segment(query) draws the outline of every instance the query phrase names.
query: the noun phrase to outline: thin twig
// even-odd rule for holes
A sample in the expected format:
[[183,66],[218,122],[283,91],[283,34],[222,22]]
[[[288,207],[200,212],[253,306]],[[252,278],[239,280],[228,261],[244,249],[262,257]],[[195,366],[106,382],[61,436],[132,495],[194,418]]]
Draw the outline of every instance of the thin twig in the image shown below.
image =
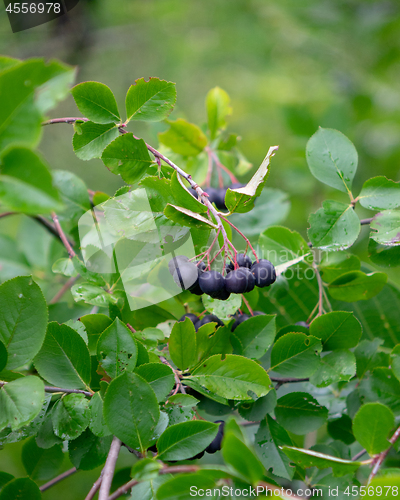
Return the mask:
[[217,166],[227,173],[232,183],[239,183],[238,179],[234,176],[234,175],[226,166],[222,164],[217,155],[215,152],[212,152],[213,159],[214,159]]
[[76,256],[76,254],[73,249],[68,239],[64,233],[59,222],[57,215],[53,212],[52,213],[52,218],[56,229],[60,237],[60,238],[64,245],[71,259]]
[[62,118],[58,118],[47,120],[49,121],[42,122],[42,126],[44,126],[52,124],[58,124],[63,123],[68,124],[72,124],[78,121],[89,121],[87,118],[83,117],[66,117]]
[[78,470],[74,467],[64,472],[58,476],[49,481],[43,485],[39,487],[40,491],[44,491],[48,489],[64,479],[70,476],[76,472]]
[[[91,398],[94,393],[92,393],[88,391],[76,389],[68,389],[50,386],[44,386],[44,388],[45,392],[50,393],[55,393],[76,394],[83,394]],[[0,387],[2,387],[9,383],[1,380],[0,382]]]
[[13,215],[17,215],[17,212],[3,212],[5,213],[0,213],[0,218],[1,218]]
[[249,303],[245,297],[243,293],[242,296],[243,301],[248,309],[248,310],[252,317],[253,315],[254,317],[254,313]]
[[231,222],[227,219],[225,217],[221,216],[221,219],[228,223],[229,225],[235,229],[238,233],[246,242],[249,246],[253,253],[255,257],[257,262],[259,261],[258,257],[253,247],[247,237]]
[[316,273],[317,280],[318,284],[319,293],[318,308],[318,312],[317,317],[322,315],[324,313],[323,304],[323,284],[321,276],[319,272],[318,268],[315,263],[313,263],[313,267]]
[[374,465],[372,470],[368,479],[368,483],[366,484],[369,484],[373,478],[374,478],[390,450],[400,436],[400,425],[389,440],[390,444],[390,445],[387,449],[379,454],[374,458],[373,463]]
[[50,304],[54,304],[58,302],[62,297],[74,284],[78,279],[79,275],[78,276],[69,278],[65,284],[63,286],[56,294],[48,303]]
[[100,488],[98,500],[107,500],[108,498],[114,473],[116,463],[122,443],[116,436],[114,436],[110,448],[105,465],[103,471],[103,477]]
[[95,482],[85,498],[85,500],[92,500],[99,489],[102,482],[103,474],[104,469],[103,469],[99,477]]
[[132,333],[136,333],[136,330],[128,323],[127,322],[127,327],[130,329]]
[[368,452],[364,449],[359,452],[350,460],[355,461],[356,461],[360,458],[366,453]]
[[[179,377],[174,369],[168,361],[164,356],[160,356],[160,359],[162,363],[170,367],[174,374],[175,382],[176,383],[176,387],[172,395],[174,395],[178,392],[179,388],[182,393],[183,394],[187,393],[186,392]],[[166,404],[168,401],[167,399]]]
[[[193,473],[198,471],[201,467],[192,465],[192,466],[183,465],[181,466],[175,466],[165,467],[159,470],[160,475],[172,473]],[[115,500],[129,491],[134,486],[140,482],[134,479],[133,479],[128,482],[116,490],[113,494],[108,497],[108,500]]]
[[309,378],[282,378],[270,377],[271,381],[276,382],[281,384],[292,383],[308,382],[309,380]]
[[366,225],[370,224],[373,220],[373,218],[366,218],[368,219],[364,219],[360,220],[360,225]]

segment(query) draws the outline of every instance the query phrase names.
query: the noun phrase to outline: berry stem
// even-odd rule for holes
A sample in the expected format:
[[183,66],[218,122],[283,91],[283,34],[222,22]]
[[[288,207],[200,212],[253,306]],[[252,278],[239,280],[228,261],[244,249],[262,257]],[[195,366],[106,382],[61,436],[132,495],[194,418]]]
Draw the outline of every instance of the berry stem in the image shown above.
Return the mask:
[[243,293],[242,295],[242,299],[251,315],[252,316],[254,316],[254,313],[249,303],[245,297]]
[[221,219],[228,223],[231,227],[235,229],[238,233],[246,242],[246,243],[250,248],[256,259],[257,264],[259,261],[258,257],[255,251],[248,238],[232,223],[226,218],[222,216],[220,216]]
[[218,167],[227,173],[232,183],[239,183],[238,179],[234,176],[234,175],[226,166],[221,163],[216,153],[215,152],[211,152],[213,158],[217,166]]

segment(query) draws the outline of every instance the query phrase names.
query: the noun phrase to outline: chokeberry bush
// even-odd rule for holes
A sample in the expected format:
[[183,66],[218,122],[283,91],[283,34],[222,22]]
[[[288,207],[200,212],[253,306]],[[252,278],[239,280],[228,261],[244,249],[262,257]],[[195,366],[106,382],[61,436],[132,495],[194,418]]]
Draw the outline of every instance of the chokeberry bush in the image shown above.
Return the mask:
[[[344,498],[363,496],[395,496],[399,485],[400,349],[400,291],[386,273],[400,264],[400,184],[380,175],[366,180],[359,194],[351,191],[358,161],[355,145],[338,130],[320,128],[309,140],[305,154],[311,174],[337,192],[334,200],[327,200],[309,218],[307,237],[280,225],[288,212],[283,192],[265,186],[272,165],[279,165],[278,146],[271,146],[255,171],[240,151],[238,136],[226,130],[231,108],[228,94],[216,86],[206,96],[206,123],[198,127],[182,118],[168,119],[176,100],[175,84],[156,78],[137,80],[127,91],[124,113],[106,84],[88,81],[72,87],[76,70],[59,62],[34,59],[24,61],[0,58],[0,199],[2,224],[22,213],[16,237],[0,236],[0,439],[3,455],[12,444],[23,440],[21,459],[26,477],[0,472],[0,500],[40,499],[43,492],[69,475],[99,469],[97,482],[88,481],[86,498],[189,499],[205,491],[238,499],[235,489],[270,493],[285,498],[319,496]],[[61,137],[72,136],[72,147],[79,160],[101,159],[110,176],[117,175],[126,183],[115,193],[95,192],[72,172],[52,170],[37,148],[48,127],[57,127]],[[159,122],[158,144],[148,144],[135,133],[135,121]],[[48,119],[48,112],[71,92],[76,104],[67,117]],[[119,453],[129,456],[129,469],[115,469]],[[371,218],[361,220],[357,212],[369,209]]]

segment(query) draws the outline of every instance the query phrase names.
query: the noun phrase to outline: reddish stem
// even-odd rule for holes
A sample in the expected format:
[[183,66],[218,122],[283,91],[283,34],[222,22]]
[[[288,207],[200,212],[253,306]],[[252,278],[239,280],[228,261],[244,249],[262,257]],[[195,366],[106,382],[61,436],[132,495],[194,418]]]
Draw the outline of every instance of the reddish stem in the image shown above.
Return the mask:
[[213,158],[217,166],[221,169],[225,171],[228,175],[232,183],[239,183],[238,179],[237,179],[231,171],[225,166],[221,163],[216,153],[212,153]]
[[242,295],[243,301],[248,309],[252,317],[253,315],[254,317],[254,313],[249,303],[243,294]]
[[247,244],[251,249],[256,259],[257,264],[259,261],[258,257],[253,247],[247,237],[232,223],[226,218],[220,215],[220,218],[226,222],[238,232],[246,242]]

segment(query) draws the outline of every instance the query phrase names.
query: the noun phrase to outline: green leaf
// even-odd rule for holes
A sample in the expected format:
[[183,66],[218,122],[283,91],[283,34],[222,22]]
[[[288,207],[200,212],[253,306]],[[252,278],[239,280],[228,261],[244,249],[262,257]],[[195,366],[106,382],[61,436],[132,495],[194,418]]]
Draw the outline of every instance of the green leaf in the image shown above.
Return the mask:
[[120,118],[115,98],[111,90],[104,84],[97,82],[90,81],[81,83],[75,86],[71,91],[79,111],[90,120],[96,123],[103,124],[114,122],[120,122]]
[[69,389],[84,389],[90,383],[90,357],[88,349],[82,337],[73,329],[66,325],[60,325],[55,322],[49,323],[47,333],[41,349],[34,359],[34,365],[40,375],[49,382],[57,386]]
[[14,479],[14,476],[11,474],[4,472],[1,471],[0,474],[0,490],[9,482]]
[[38,486],[31,479],[27,478],[18,478],[12,480],[6,484],[3,488],[0,493],[0,500],[18,500],[22,499],[37,500],[41,500],[42,496]]
[[167,428],[160,437],[157,442],[158,458],[162,460],[182,460],[190,458],[196,455],[205,449],[213,440],[217,434],[219,426],[216,424],[202,420],[194,420],[192,421],[179,423]]
[[292,461],[303,468],[317,467],[319,469],[331,468],[335,477],[340,477],[350,473],[354,473],[362,464],[362,462],[346,460],[336,457],[324,454],[316,451],[292,447],[287,446],[283,446],[282,449],[289,458]]
[[376,338],[371,341],[367,340],[362,340],[357,346],[354,352],[356,359],[357,373],[357,377],[361,380],[365,376],[368,371],[372,371],[375,367],[382,366],[388,366],[388,359],[386,362],[385,359],[388,355],[382,352],[378,352],[380,345],[383,344],[383,339]]
[[254,485],[262,479],[264,472],[264,468],[258,457],[256,455],[235,433],[225,430],[222,446],[222,455],[226,464],[233,470],[235,475],[243,479],[247,483]]
[[227,300],[221,301],[223,300],[214,299],[204,293],[201,298],[204,306],[207,311],[211,314],[215,315],[223,321],[227,320],[241,307],[242,301],[242,297],[237,294],[232,294]]
[[55,262],[54,263],[52,267],[52,272],[55,273],[59,274],[63,274],[64,276],[75,277],[79,274],[78,273],[75,268],[73,261],[69,258],[63,258],[59,259]]
[[400,266],[400,246],[398,245],[390,246],[386,245],[382,245],[370,238],[368,244],[368,256],[371,261],[381,267],[395,267]]
[[141,139],[134,138],[132,133],[128,133],[118,137],[111,142],[104,150],[101,157],[107,168],[112,172],[117,175],[119,174],[126,183],[133,184],[139,181],[144,175],[148,167],[153,164],[147,149],[145,142]]
[[22,448],[21,459],[27,473],[32,480],[48,480],[56,476],[62,465],[64,459],[64,455],[59,444],[47,449],[40,448],[36,443],[35,437],[32,437],[25,442]]
[[267,227],[281,223],[285,220],[289,213],[291,205],[288,194],[278,189],[264,187],[253,209],[245,214],[233,214],[228,218],[235,226],[245,234],[247,238],[258,237]]
[[4,370],[4,369],[7,364],[8,355],[7,350],[5,346],[1,341],[0,344],[0,372]]
[[90,417],[89,406],[89,402],[83,394],[68,394],[59,399],[54,406],[52,412],[52,418],[54,433],[63,440],[69,440],[77,438],[85,430],[89,423]]
[[389,407],[396,416],[400,415],[400,382],[394,375],[391,369],[383,367],[377,367],[369,377],[364,377],[360,382],[358,388],[361,401],[366,403],[379,401],[380,403]]
[[310,250],[306,242],[299,233],[280,226],[272,226],[264,231],[260,236],[259,240],[259,244],[261,248],[261,252],[265,259],[270,260],[274,266],[280,265],[304,255],[310,254]]
[[158,421],[160,417],[160,413],[156,396],[150,385],[141,377],[135,373],[125,372],[111,382],[105,395],[103,411],[106,423],[110,430],[115,435],[130,447],[144,451],[147,447],[151,440]]
[[[41,112],[45,112],[61,97],[65,94],[66,77],[68,85],[74,76],[75,69],[55,61],[48,62],[41,59],[29,59],[29,60],[8,66],[7,70],[3,71],[0,76],[0,95],[8,97],[3,99],[0,114],[0,151],[11,144],[25,145],[29,147],[35,147],[41,136],[41,123],[42,119]],[[60,82],[62,87],[60,91]]]
[[206,218],[199,214],[191,211],[182,207],[176,206],[168,203],[164,210],[164,215],[168,218],[180,225],[204,230],[217,229],[217,226],[210,219]]
[[37,376],[25,376],[4,385],[0,390],[0,431],[9,425],[13,431],[18,429],[27,424],[31,421],[40,413],[45,396],[44,391],[44,384]]
[[159,142],[168,147],[174,152],[184,156],[196,156],[203,151],[207,144],[207,138],[199,127],[180,118],[175,121],[166,121],[170,127],[167,131],[158,134]]
[[357,240],[361,227],[359,219],[352,206],[350,205],[335,201],[328,200],[323,202],[323,207],[309,217],[310,228],[308,230],[308,235],[313,246],[327,251],[336,250],[343,250],[351,246]]
[[311,137],[307,144],[306,151],[307,162],[311,172],[318,180],[328,185],[343,192],[350,192],[353,178],[356,172],[358,161],[357,151],[351,141],[339,131],[332,129],[321,128]]
[[176,322],[172,329],[168,344],[169,346],[169,352],[172,360],[177,367],[183,371],[193,366],[197,363],[196,354],[197,350],[195,329],[193,323],[189,318],[185,318],[185,321]]
[[379,244],[390,246],[395,246],[400,245],[400,211],[386,210],[375,215],[370,225],[371,230],[370,237]]
[[83,301],[89,304],[96,306],[103,307],[107,307],[111,304],[116,304],[118,300],[116,297],[99,286],[93,284],[88,282],[82,282],[75,285],[71,288],[71,293],[73,297],[76,302]]
[[76,132],[73,137],[73,149],[78,158],[82,160],[88,160],[101,157],[104,149],[115,139],[119,136],[118,127],[112,123],[99,124],[91,121],[88,121],[81,124],[79,133]]
[[257,421],[261,420],[265,417],[267,413],[272,413],[276,405],[277,400],[276,391],[272,389],[267,395],[260,398],[253,402],[248,401],[241,403],[238,409],[239,414],[244,418],[249,421]]
[[345,273],[349,271],[356,271],[360,270],[361,265],[359,257],[355,255],[349,254],[345,252],[336,251],[331,253],[327,253],[319,265],[321,276],[324,282],[329,283],[338,277]]
[[362,332],[361,324],[354,316],[352,312],[336,311],[321,315],[311,322],[309,331],[310,335],[321,339],[324,351],[339,349],[345,349],[357,346],[361,336]]
[[333,419],[328,421],[327,428],[328,434],[333,438],[341,441],[348,445],[352,444],[355,440],[352,430],[352,421],[350,417],[346,414],[342,414],[340,418]]
[[363,448],[365,448],[370,456],[375,455],[389,448],[390,444],[387,438],[395,423],[393,412],[386,405],[379,403],[367,403],[359,409],[353,420],[353,432],[354,436]]
[[224,90],[219,87],[215,87],[209,91],[206,97],[206,105],[208,120],[208,128],[210,132],[211,140],[215,138],[219,130],[224,130],[226,127],[226,117],[232,113],[232,109],[230,105],[230,99],[228,94]]
[[270,159],[274,156],[279,146],[274,146],[269,148],[268,152],[262,163],[256,172],[247,184],[247,185],[241,188],[233,189],[228,188],[225,198],[225,204],[229,211],[230,212],[245,213],[250,211],[253,209],[255,200],[261,193],[269,174]]
[[299,435],[303,435],[316,430],[324,424],[328,416],[328,409],[317,402],[310,394],[303,392],[292,392],[278,399],[275,411],[276,418],[279,424],[289,431]]
[[59,437],[55,435],[53,426],[52,417],[52,410],[43,417],[41,421],[42,425],[40,426],[38,432],[37,430],[36,442],[40,448],[47,449],[52,447],[57,444],[61,444],[64,442]]
[[321,363],[316,372],[310,377],[310,383],[318,387],[326,387],[334,383],[341,381],[348,381],[356,374],[356,362],[354,354],[347,349],[339,349],[326,355],[321,358]]
[[197,213],[206,213],[208,209],[205,205],[192,195],[184,185],[181,176],[174,170],[170,183],[170,188],[173,196],[177,205],[188,209]]
[[69,457],[73,465],[80,470],[91,470],[103,464],[106,460],[111,444],[112,436],[103,437],[99,437],[95,435],[87,428],[80,436],[75,439],[68,442]]
[[130,86],[126,98],[126,103],[127,121],[133,120],[152,121],[160,121],[166,118],[172,111],[176,101],[176,94],[175,83],[169,82],[151,76],[148,82],[143,78],[136,80],[134,84]]
[[139,481],[142,481],[154,479],[158,476],[158,473],[162,467],[162,464],[154,459],[150,458],[145,458],[138,461],[132,466],[131,473],[131,477]]
[[170,367],[161,363],[145,363],[136,368],[135,372],[148,382],[155,393],[158,403],[166,400],[175,383],[174,373]]
[[198,328],[200,329],[196,332],[197,354],[197,361],[203,360],[214,354],[232,354],[232,346],[230,341],[231,335],[231,330],[229,326],[220,327],[219,326],[215,332],[216,323],[208,323]]
[[255,436],[255,441],[256,451],[260,459],[266,470],[271,470],[276,475],[289,480],[293,479],[296,468],[290,465],[290,461],[286,454],[282,451],[282,446],[293,446],[292,441],[286,430],[267,414],[267,417],[261,421],[260,426]]
[[323,349],[319,339],[310,335],[310,337],[302,333],[287,333],[278,339],[273,346],[271,354],[271,370],[285,377],[309,377],[316,371],[320,363],[320,358],[319,353]]
[[44,160],[36,153],[28,149],[20,147],[16,147],[7,150],[1,158],[0,183],[0,199],[2,204],[10,210],[35,215],[39,213],[43,214],[61,210],[63,208],[57,191],[53,185],[52,177]]
[[103,412],[103,401],[102,397],[98,391],[92,397],[89,404],[90,414],[90,419],[89,428],[93,434],[99,437],[104,437],[110,435],[111,433],[106,424],[104,419]]
[[257,398],[265,395],[272,389],[269,377],[263,368],[254,361],[240,356],[228,354],[223,360],[221,355],[217,354],[204,361],[197,369],[193,371],[190,377],[186,377],[185,380],[189,385],[192,380],[207,390],[212,392],[224,398],[238,400],[245,400],[252,399],[252,392]]
[[274,315],[259,315],[251,317],[237,326],[231,336],[231,341],[233,346],[239,354],[251,359],[260,359],[268,350],[274,340],[276,331]]
[[[393,349],[391,353],[391,367],[394,374],[399,381],[400,379],[400,344],[397,344]],[[377,339],[375,340],[379,340],[381,339]]]
[[362,206],[371,210],[379,210],[392,209],[400,206],[400,183],[388,179],[384,176],[377,176],[366,181],[363,186],[362,190],[357,198]]
[[52,171],[54,186],[58,189],[65,207],[63,211],[59,215],[60,220],[64,219],[73,222],[77,221],[83,214],[91,208],[88,192],[85,183],[77,176],[71,172],[60,170]]
[[137,357],[138,353],[136,344],[132,332],[117,317],[114,322],[101,334],[97,344],[97,359],[106,372],[112,379],[116,377],[126,370],[133,371],[136,365]]
[[378,272],[366,274],[360,271],[352,271],[346,273],[339,277],[329,284],[328,289],[331,296],[335,299],[348,302],[353,302],[363,300],[367,300],[378,294],[383,288],[387,281],[387,274]]
[[31,361],[41,347],[46,331],[48,314],[46,302],[38,285],[29,277],[24,277],[20,276],[4,283],[0,287],[0,339],[6,347],[8,352],[8,360],[6,368],[9,370],[15,369]]
[[[178,475],[172,478],[160,485],[155,495],[155,497],[153,492],[151,497],[147,497],[151,500],[190,500],[193,498],[192,489],[195,491],[202,490],[206,491],[212,489],[215,485],[216,480],[210,476],[197,473],[191,473],[189,474],[184,474]],[[160,484],[160,482],[156,483]]]
[[100,313],[96,314],[90,314],[82,316],[78,319],[84,324],[88,337],[88,344],[90,355],[97,355],[97,344],[98,340],[102,333],[107,328],[112,324],[112,320],[107,316],[103,314]]

